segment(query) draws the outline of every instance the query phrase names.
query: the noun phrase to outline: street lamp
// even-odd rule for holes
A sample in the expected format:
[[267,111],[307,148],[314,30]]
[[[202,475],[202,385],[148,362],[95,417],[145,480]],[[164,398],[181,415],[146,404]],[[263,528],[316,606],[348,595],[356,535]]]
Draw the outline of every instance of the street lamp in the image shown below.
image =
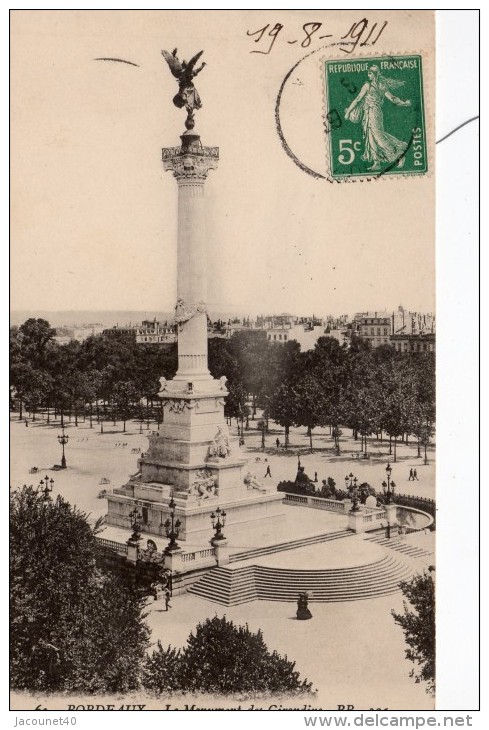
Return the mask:
[[137,541],[141,539],[142,516],[138,509],[137,505],[129,514],[129,518],[131,522],[131,529],[134,530],[130,540]]
[[65,435],[64,426],[62,426],[62,434],[57,437],[59,442],[62,446],[61,468],[64,469],[67,467],[65,455],[65,446],[68,442],[69,440],[69,436]]
[[395,482],[391,480],[392,467],[391,467],[389,462],[386,468],[387,482],[383,481],[382,484],[383,490],[386,498],[384,502],[388,505],[391,504],[395,489]]
[[[382,481],[382,487],[384,492],[385,498],[385,505],[391,505],[395,489],[395,482],[391,480],[392,468],[388,462],[386,469],[387,481]],[[388,516],[387,523],[387,538],[390,539],[391,535],[391,527],[389,518]],[[387,516],[389,513],[387,510]]]
[[170,540],[169,544],[165,550],[167,554],[181,549],[176,541],[178,539],[180,532],[181,522],[178,518],[175,522],[175,503],[172,495],[169,505],[170,511],[170,518],[167,519],[164,524],[166,535]]
[[345,486],[347,491],[351,493],[352,505],[351,512],[356,512],[360,510],[359,504],[358,487],[357,488],[358,479],[351,473],[345,477]]
[[213,529],[215,530],[215,534],[213,538],[212,537],[212,542],[225,540],[226,539],[221,529],[225,526],[226,516],[226,512],[218,507],[215,512],[216,513],[212,512],[210,516],[212,524]]
[[37,489],[38,493],[43,493],[43,497],[44,501],[48,501],[50,498],[50,494],[53,490],[54,480],[46,475],[45,480],[41,479],[40,483]]

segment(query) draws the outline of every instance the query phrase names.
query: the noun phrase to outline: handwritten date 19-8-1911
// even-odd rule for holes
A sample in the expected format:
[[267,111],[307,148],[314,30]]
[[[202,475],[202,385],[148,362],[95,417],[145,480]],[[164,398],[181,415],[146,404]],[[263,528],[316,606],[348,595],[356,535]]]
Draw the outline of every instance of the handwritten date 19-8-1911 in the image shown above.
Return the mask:
[[[340,37],[336,43],[343,52],[349,54],[353,52],[357,46],[363,47],[368,45],[374,46],[387,26],[389,21],[371,23],[368,19],[364,18],[352,24],[346,34]],[[246,35],[254,38],[254,44],[261,44],[249,52],[269,55],[277,39],[286,26],[277,22],[273,26],[269,23],[255,31],[247,30]],[[309,22],[302,25],[299,38],[285,40],[290,45],[298,44],[305,49],[310,47],[313,42],[333,37],[333,35],[324,32],[323,23],[319,22]]]

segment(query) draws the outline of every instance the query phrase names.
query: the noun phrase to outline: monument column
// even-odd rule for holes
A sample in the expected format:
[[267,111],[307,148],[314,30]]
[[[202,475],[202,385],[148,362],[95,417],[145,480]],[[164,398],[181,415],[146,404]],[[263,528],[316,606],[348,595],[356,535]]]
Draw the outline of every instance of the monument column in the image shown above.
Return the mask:
[[173,381],[177,387],[180,382],[184,390],[189,382],[209,381],[212,379],[208,370],[207,355],[207,290],[204,185],[209,170],[217,168],[219,151],[217,147],[208,148],[201,145],[200,136],[192,131],[187,131],[181,137],[182,142],[181,147],[162,149],[164,169],[172,171],[178,185],[177,303],[175,310],[175,320],[178,327],[178,371]]
[[[178,185],[177,292],[175,320],[178,331],[178,371],[173,379],[160,378],[160,394],[165,416],[157,432],[149,435],[149,447],[138,460],[138,470],[126,484],[107,495],[108,505],[107,524],[126,528],[134,509],[142,508],[143,518],[142,531],[162,538],[166,530],[166,521],[178,516],[180,540],[189,540],[199,536],[207,543],[212,513],[217,506],[225,509],[230,525],[283,516],[282,495],[272,490],[268,492],[250,471],[243,479],[242,470],[246,462],[237,440],[230,436],[224,417],[225,398],[228,394],[225,375],[215,380],[208,371],[207,326],[207,293],[204,188],[208,172],[218,166],[219,151],[218,147],[204,147],[195,130],[194,111],[203,105],[192,80],[204,66],[196,67],[201,51],[188,62],[178,60],[176,48],[172,53],[161,51],[180,87],[173,100],[176,107],[186,109],[187,116],[180,146],[162,149],[163,168],[173,173]],[[172,570],[183,571],[192,567],[172,553]],[[218,562],[222,564],[228,561],[227,549],[219,543]],[[131,549],[133,559],[137,551]],[[176,568],[175,559],[181,562]]]

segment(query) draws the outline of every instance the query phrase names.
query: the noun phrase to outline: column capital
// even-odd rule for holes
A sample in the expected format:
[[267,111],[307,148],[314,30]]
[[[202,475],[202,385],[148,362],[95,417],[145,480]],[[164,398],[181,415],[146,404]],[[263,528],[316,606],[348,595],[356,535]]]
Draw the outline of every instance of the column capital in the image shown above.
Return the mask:
[[187,132],[181,136],[182,144],[178,147],[162,148],[162,160],[165,171],[172,171],[175,177],[179,183],[186,183],[204,182],[209,171],[217,168],[219,159],[219,147],[204,147],[201,142],[199,135]]

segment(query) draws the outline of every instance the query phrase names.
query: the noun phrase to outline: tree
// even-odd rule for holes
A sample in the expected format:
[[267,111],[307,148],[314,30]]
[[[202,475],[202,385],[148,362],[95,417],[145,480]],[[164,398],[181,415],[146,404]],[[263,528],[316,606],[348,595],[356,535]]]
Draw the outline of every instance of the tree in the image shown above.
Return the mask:
[[252,419],[256,414],[256,406],[262,404],[266,397],[270,395],[276,385],[279,371],[277,365],[279,361],[279,346],[274,347],[268,340],[265,331],[249,330],[233,334],[229,344],[230,352],[237,364],[239,376],[242,381],[245,391],[252,394],[253,403],[252,412]]
[[394,355],[391,360],[382,364],[379,369],[383,392],[383,412],[381,420],[385,430],[391,438],[394,437],[394,463],[397,459],[396,454],[397,440],[403,433],[412,433],[415,426],[417,396],[416,391],[416,381],[413,369],[409,361],[403,357]]
[[35,416],[38,411],[39,407],[48,401],[48,395],[52,386],[52,379],[47,373],[41,370],[35,370],[32,374],[25,392],[25,401],[26,405],[30,410],[32,414],[32,420],[35,421]]
[[424,465],[428,465],[427,448],[431,439],[435,433],[435,429],[427,419],[426,422],[421,426],[419,435],[419,439],[420,443],[424,446]]
[[301,680],[294,663],[279,655],[276,651],[270,652],[265,644],[261,631],[254,633],[246,626],[238,626],[224,617],[215,616],[199,624],[189,637],[186,646],[180,655],[170,648],[164,650],[161,643],[146,662],[143,674],[144,686],[152,691],[163,692],[170,690],[227,694],[238,692],[268,693],[273,692],[299,693],[312,691],[312,685],[306,680]]
[[10,363],[10,383],[13,391],[19,402],[19,420],[22,420],[23,414],[23,404],[31,382],[35,375],[35,370],[29,363],[19,358]]
[[135,590],[121,578],[100,572],[95,565],[96,548],[94,536],[98,526],[90,527],[85,514],[73,507],[60,496],[54,501],[45,498],[30,487],[25,487],[10,494],[10,605],[11,627],[10,673],[13,688],[33,691],[124,692],[138,687],[140,668],[146,652],[149,633],[141,614],[142,600]]
[[138,394],[135,388],[131,382],[116,382],[113,388],[113,399],[118,411],[122,418],[123,422],[123,432],[126,432],[126,422],[128,417],[129,417],[132,405],[136,402]]
[[345,346],[341,346],[335,338],[321,337],[317,342],[312,354],[312,371],[320,385],[322,395],[321,400],[321,412],[317,424],[324,425],[329,424],[332,428],[332,434],[337,452],[339,454],[340,444],[339,438],[341,434],[340,425],[343,421],[346,414],[346,395],[349,386],[347,360],[347,351]]
[[296,425],[307,427],[310,443],[310,451],[313,452],[312,435],[312,429],[321,424],[324,411],[324,391],[317,378],[306,370],[301,378],[297,383],[295,389],[297,400]]
[[48,349],[48,345],[53,342],[56,330],[50,327],[49,322],[41,318],[35,319],[29,317],[19,328],[19,333],[21,337],[21,347],[23,355],[34,367],[41,367],[46,365],[46,356]]
[[435,590],[434,569],[432,565],[423,575],[417,575],[410,581],[404,581],[400,583],[400,587],[409,604],[403,601],[404,613],[398,613],[391,611],[395,621],[403,630],[408,648],[405,653],[408,660],[415,663],[417,667],[412,669],[410,673],[417,683],[422,682],[427,682],[427,691],[431,693],[435,692]]
[[270,416],[275,422],[284,427],[285,433],[285,448],[289,447],[289,439],[290,427],[296,422],[298,414],[297,395],[293,387],[287,382],[281,384],[275,391],[270,399],[269,408],[269,412]]
[[181,651],[168,646],[165,650],[160,640],[158,640],[156,649],[147,657],[143,666],[142,675],[142,684],[146,690],[157,695],[181,690]]

